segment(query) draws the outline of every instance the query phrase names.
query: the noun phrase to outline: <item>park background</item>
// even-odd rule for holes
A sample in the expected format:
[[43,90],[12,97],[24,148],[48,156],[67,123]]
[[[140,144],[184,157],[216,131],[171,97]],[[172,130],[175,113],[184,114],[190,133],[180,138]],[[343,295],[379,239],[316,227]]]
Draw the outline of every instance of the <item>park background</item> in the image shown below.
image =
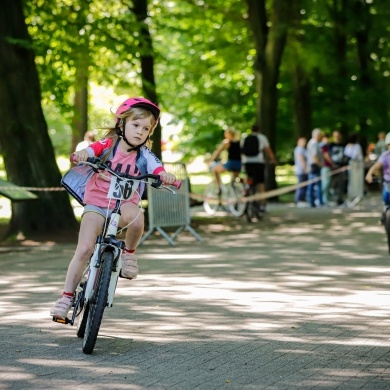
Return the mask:
[[[5,0],[0,18],[0,117],[2,124],[0,143],[5,179],[19,186],[49,188],[58,187],[62,175],[67,168],[67,157],[88,130],[93,129],[99,137],[102,127],[112,126],[113,112],[124,98],[142,95],[159,104],[165,114],[154,136],[153,151],[161,158],[164,146],[189,166],[204,166],[198,156],[207,157],[221,140],[226,127],[232,126],[245,134],[256,121],[269,139],[281,165],[276,171],[269,167],[267,183],[269,190],[292,181],[289,165],[297,137],[310,135],[312,128],[319,127],[325,131],[340,130],[345,137],[356,131],[364,143],[376,142],[377,132],[389,130],[390,60],[389,29],[390,3],[373,0],[219,0],[208,1],[196,0],[165,1],[135,0],[130,2],[87,0]],[[9,235],[53,232],[76,228],[77,222],[68,195],[63,192],[40,192],[33,208],[29,202],[11,203]]]

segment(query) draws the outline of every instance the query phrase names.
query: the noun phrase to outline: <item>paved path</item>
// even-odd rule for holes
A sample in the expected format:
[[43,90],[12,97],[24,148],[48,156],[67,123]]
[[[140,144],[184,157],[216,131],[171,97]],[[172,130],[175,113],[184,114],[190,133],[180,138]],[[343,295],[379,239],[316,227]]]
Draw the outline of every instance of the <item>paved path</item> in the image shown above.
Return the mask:
[[194,226],[205,240],[198,243],[188,232],[179,235],[177,247],[172,248],[156,234],[139,250],[142,275],[135,281],[120,280],[113,308],[107,309],[94,353],[88,356],[81,352],[81,340],[76,337],[74,327],[53,323],[48,315],[49,308],[59,294],[74,244],[48,244],[42,247],[33,247],[0,254],[2,276],[0,282],[1,319],[0,389],[135,389],[206,389],[390,389],[390,266],[383,229],[378,223],[379,205],[368,197],[353,209],[297,209],[285,206],[272,206],[265,221],[251,225],[229,218],[225,227],[217,223],[208,224],[194,220]]

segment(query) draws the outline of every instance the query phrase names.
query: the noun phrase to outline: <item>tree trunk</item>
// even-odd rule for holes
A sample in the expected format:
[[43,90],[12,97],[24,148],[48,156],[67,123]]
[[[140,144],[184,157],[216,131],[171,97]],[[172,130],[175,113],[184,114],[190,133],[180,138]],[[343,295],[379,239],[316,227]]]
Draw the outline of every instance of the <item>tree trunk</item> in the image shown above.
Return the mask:
[[[371,27],[370,18],[370,5],[364,2],[359,1],[355,1],[353,5],[354,16],[354,20],[358,27],[355,30],[355,34],[357,42],[357,49],[359,68],[359,73],[358,82],[360,86],[359,90],[363,91],[364,95],[373,98],[373,82],[370,69],[370,57],[369,36]],[[367,112],[362,112],[359,118],[360,130],[361,133],[366,134],[368,129],[367,118]],[[375,93],[378,93],[378,89],[375,88]],[[357,19],[358,23],[356,23]]]
[[[278,100],[277,85],[279,78],[279,74],[281,61],[286,42],[289,23],[290,14],[293,1],[277,0],[273,0],[270,10],[270,16],[268,19],[265,4],[265,0],[246,0],[248,5],[249,21],[253,31],[256,48],[257,56],[254,67],[254,71],[257,83],[258,100],[257,109],[257,122],[265,135],[268,137],[272,149],[276,151],[276,125]],[[272,189],[276,188],[276,184],[274,167],[269,167],[267,171],[266,184],[267,189]]]
[[293,111],[295,127],[295,135],[297,139],[303,136],[310,140],[311,136],[311,132],[312,128],[311,123],[311,84],[309,78],[304,69],[298,62],[295,62],[293,70],[292,92],[293,94]]
[[[147,98],[158,105],[158,99],[156,90],[156,86],[154,74],[154,55],[151,35],[150,34],[146,20],[148,16],[147,11],[148,4],[146,0],[133,0],[133,12],[135,13],[137,20],[140,24],[140,31],[139,44],[141,67],[142,88],[146,98]],[[152,138],[153,142],[152,150],[161,161],[162,155],[161,145],[162,133],[160,120],[155,130]]]
[[[41,107],[41,98],[39,82],[34,60],[34,55],[24,18],[21,0],[3,0],[3,10],[0,14],[0,118],[2,125],[2,130],[0,134],[0,146],[3,157],[8,179],[16,185],[32,187],[59,187],[61,175],[58,169],[52,145],[48,133],[47,125]],[[12,215],[9,228],[9,235],[21,232],[25,235],[50,233],[67,228],[75,228],[77,224],[67,193],[63,191],[38,192],[39,199],[34,201],[12,203]]]
[[346,122],[347,106],[346,102],[347,92],[347,57],[347,0],[333,0],[329,11],[334,24],[334,36],[335,58],[335,62],[334,64],[339,82],[335,91],[336,93],[334,98],[336,110],[335,115],[338,121],[340,130],[345,137],[349,131],[348,125]]
[[86,58],[88,51],[88,47],[86,46],[81,53],[76,56],[76,65],[74,105],[74,109],[72,123],[72,145],[70,153],[74,151],[78,143],[84,139],[84,135],[88,130],[88,65],[88,61]]

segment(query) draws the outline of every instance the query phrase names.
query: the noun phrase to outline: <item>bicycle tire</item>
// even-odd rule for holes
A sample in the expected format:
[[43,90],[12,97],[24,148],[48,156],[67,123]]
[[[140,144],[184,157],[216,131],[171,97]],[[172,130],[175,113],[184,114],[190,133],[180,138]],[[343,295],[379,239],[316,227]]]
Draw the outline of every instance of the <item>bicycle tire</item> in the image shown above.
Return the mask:
[[88,318],[89,310],[89,303],[84,302],[83,304],[83,308],[82,309],[78,316],[77,331],[76,330],[77,337],[82,338],[84,338],[86,326]]
[[[250,201],[246,203],[245,214],[247,222],[251,223],[253,218],[255,217],[254,202],[255,201]],[[254,187],[252,186],[250,186],[248,191],[247,196],[251,196],[254,195],[255,191]]]
[[[246,218],[249,223],[253,222],[253,218],[259,220],[263,218],[263,211],[262,213],[260,202],[256,200],[252,200],[252,201],[247,202],[246,211],[245,209]],[[257,194],[256,187],[254,186],[250,186],[248,194],[250,196],[256,195]]]
[[385,228],[387,237],[388,247],[389,255],[390,253],[390,208],[387,208],[385,212]]
[[108,299],[108,293],[111,276],[112,267],[114,259],[114,254],[108,251],[104,251],[101,258],[101,263],[97,277],[97,287],[92,298],[91,302],[89,302],[89,309],[82,349],[85,354],[91,354],[94,348],[97,338],[104,312]]
[[246,207],[246,203],[242,201],[245,193],[245,187],[243,183],[239,182],[233,182],[229,187],[228,202],[228,206],[229,210],[233,216],[240,217],[245,213]]
[[206,186],[204,196],[205,194],[205,198],[203,204],[203,205],[205,212],[209,215],[214,215],[217,211],[219,207],[219,203],[220,203],[218,194],[219,190],[217,184],[213,181]]

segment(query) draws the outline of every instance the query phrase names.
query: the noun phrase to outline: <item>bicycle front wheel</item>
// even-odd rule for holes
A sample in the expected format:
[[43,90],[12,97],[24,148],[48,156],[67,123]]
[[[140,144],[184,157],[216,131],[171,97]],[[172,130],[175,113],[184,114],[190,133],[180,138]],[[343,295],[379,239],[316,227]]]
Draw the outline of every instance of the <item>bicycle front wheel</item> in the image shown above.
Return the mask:
[[215,181],[212,181],[206,186],[205,193],[204,192],[205,198],[203,204],[204,209],[208,215],[214,215],[217,211],[219,207],[220,201],[219,188]]
[[101,264],[96,277],[96,283],[97,287],[95,290],[94,295],[89,303],[88,313],[82,351],[86,354],[91,354],[94,348],[96,342],[102,319],[105,307],[107,306],[109,285],[110,284],[111,274],[114,258],[114,254],[111,252],[103,252],[101,260]]
[[243,215],[245,211],[246,207],[246,203],[242,201],[245,194],[245,187],[243,183],[238,181],[233,183],[229,186],[228,201],[228,206],[229,210],[233,216],[239,217]]

